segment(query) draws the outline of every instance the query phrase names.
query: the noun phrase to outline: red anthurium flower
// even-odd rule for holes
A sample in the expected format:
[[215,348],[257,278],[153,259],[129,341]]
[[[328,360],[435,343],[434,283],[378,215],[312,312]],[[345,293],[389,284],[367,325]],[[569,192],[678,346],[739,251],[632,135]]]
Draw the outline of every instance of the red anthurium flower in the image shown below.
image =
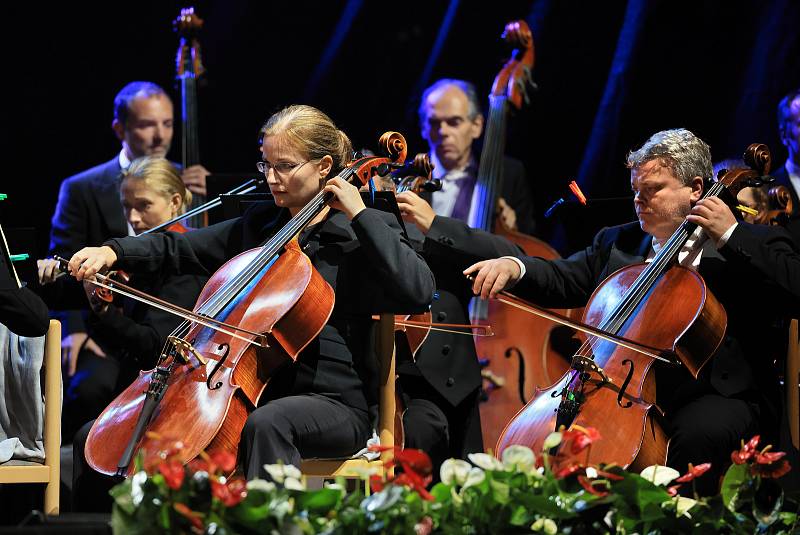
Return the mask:
[[231,507],[236,505],[242,501],[247,495],[246,488],[246,481],[240,477],[235,477],[224,483],[211,478],[211,485],[212,495],[223,503],[227,507]]
[[601,477],[607,479],[617,481],[622,480],[625,478],[623,476],[602,470],[598,469],[596,469],[597,474]]
[[193,511],[189,507],[182,503],[175,503],[173,507],[180,514],[189,520],[193,527],[201,531],[203,530],[203,523],[202,519],[203,515],[201,513]]
[[167,484],[171,489],[176,490],[181,487],[185,474],[185,470],[183,465],[178,459],[170,459],[172,460],[165,461],[158,465],[158,470],[164,477]]
[[382,491],[385,486],[385,483],[383,479],[380,475],[374,474],[370,476],[370,487],[373,492],[378,492]]
[[673,497],[677,496],[680,485],[674,485],[667,488],[667,490],[668,494]]
[[742,447],[739,451],[734,451],[731,455],[732,462],[736,464],[743,464],[752,458],[756,451],[756,449],[760,440],[760,435],[756,435],[746,444],[742,443]]
[[594,442],[601,438],[599,431],[597,429],[590,427],[578,429],[578,432],[573,435],[571,442],[571,448],[570,450],[573,455],[576,455],[585,449]]
[[585,475],[579,475],[577,479],[581,486],[588,492],[596,496],[601,497],[607,496],[609,492],[602,490],[598,489],[595,484],[599,485],[606,486],[606,481],[596,481],[589,480]]
[[236,463],[236,456],[228,451],[216,451],[211,457],[211,463],[216,466],[216,468],[225,474],[229,474],[235,469]]
[[398,475],[392,482],[393,484],[406,486],[417,492],[423,499],[430,501],[434,500],[433,496],[425,489],[431,480],[430,476],[424,479],[420,477],[412,471],[413,472],[404,472]]
[[783,459],[787,453],[783,452],[771,452],[766,449],[763,452],[755,454],[755,462],[751,468],[752,474],[767,478],[780,478],[791,470],[791,465],[787,460]]
[[429,456],[424,452],[417,449],[410,448],[406,449],[395,449],[395,461],[401,465],[404,471],[413,471],[422,476],[426,476],[432,473],[432,462]]
[[575,463],[562,468],[555,472],[555,477],[558,479],[562,479],[567,477],[583,469],[582,465],[578,463]]
[[688,472],[679,478],[675,479],[675,482],[679,483],[683,483],[691,481],[696,478],[708,471],[711,467],[711,463],[705,463],[695,466],[689,463]]

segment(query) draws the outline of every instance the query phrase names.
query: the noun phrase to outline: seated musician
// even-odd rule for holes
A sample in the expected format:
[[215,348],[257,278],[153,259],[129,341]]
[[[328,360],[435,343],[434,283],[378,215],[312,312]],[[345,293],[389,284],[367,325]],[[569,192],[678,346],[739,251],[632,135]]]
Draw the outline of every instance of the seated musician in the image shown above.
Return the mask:
[[[469,453],[483,452],[479,406],[482,380],[478,358],[471,333],[467,331],[457,334],[443,330],[431,330],[413,360],[402,352],[402,344],[398,343],[398,373],[406,409],[403,415],[406,447],[421,449],[430,455],[434,463],[434,477],[438,477],[438,466],[450,457],[466,459]],[[468,306],[472,296],[469,282],[461,272],[474,261],[505,255],[522,255],[521,249],[505,238],[471,228],[459,220],[435,214],[431,205],[411,190],[397,194],[398,205],[405,220],[413,225],[407,227],[411,241],[433,271],[437,285],[437,297],[432,305],[432,322],[466,324],[470,322]],[[453,256],[453,249],[459,250],[461,255]],[[449,238],[446,243],[439,239],[445,236]]]
[[464,272],[476,275],[472,290],[486,298],[510,287],[515,295],[546,306],[578,307],[585,305],[592,291],[609,275],[621,267],[650,259],[685,219],[700,226],[703,232],[693,234],[678,256],[679,264],[697,270],[727,312],[727,334],[697,381],[681,368],[656,366],[657,404],[665,413],[669,441],[667,464],[683,472],[689,463],[712,462],[712,469],[698,480],[698,491],[707,495],[717,492],[720,477],[730,462],[730,452],[740,447],[740,441],[761,433],[763,442],[776,444],[780,409],[778,381],[768,355],[763,349],[761,337],[777,316],[798,307],[797,250],[784,230],[738,222],[726,204],[716,197],[701,200],[705,187],[704,178],[712,175],[709,147],[689,131],[681,129],[655,133],[641,148],[630,153],[627,158],[638,222],[600,230],[592,245],[564,260],[549,261],[528,256],[520,260],[502,258],[476,263]]
[[[440,79],[424,91],[419,109],[419,117],[422,137],[428,142],[431,161],[434,165],[433,177],[442,180],[442,190],[429,194],[423,194],[423,198],[431,204],[436,214],[462,220],[471,224],[473,202],[481,199],[474,187],[477,177],[479,163],[473,152],[473,144],[482,135],[484,120],[479,99],[473,83],[456,79]],[[498,196],[498,216],[509,229],[531,234],[534,230],[533,203],[524,168],[520,160],[504,157],[502,184]]]
[[[90,422],[75,435],[75,443],[82,445],[91,423],[114,398],[135,379],[139,372],[153,367],[167,338],[181,321],[179,317],[124,297],[111,304],[97,297],[97,286],[86,281],[80,294],[67,291],[72,287],[64,284],[57,295],[49,294],[50,301],[57,301],[63,306],[84,306],[88,299],[90,310],[87,327],[102,353],[90,359],[86,354],[80,366],[81,373],[74,375],[64,396],[64,428],[75,431]],[[128,222],[136,235],[167,222],[186,211],[192,195],[181,179],[180,173],[170,161],[162,157],[147,156],[134,160],[123,174],[119,196]],[[207,279],[204,275],[158,275],[132,272],[130,284],[137,289],[185,308],[193,306]],[[57,261],[50,259],[38,261],[40,281],[44,285],[54,282],[59,274]],[[185,232],[186,228],[179,222],[167,227],[168,231]],[[81,483],[80,462],[76,462],[75,479],[78,487]],[[82,455],[79,447],[72,453],[77,457]]]
[[302,458],[348,456],[363,447],[372,432],[368,406],[377,398],[372,388],[369,337],[373,325],[372,314],[381,312],[414,313],[426,310],[434,294],[434,281],[430,270],[405,239],[393,215],[365,207],[357,188],[336,175],[349,163],[353,149],[348,138],[324,113],[310,106],[290,106],[271,116],[262,129],[260,170],[264,172],[275,200],[256,204],[239,218],[184,234],[169,233],[111,240],[103,247],[82,249],[70,260],[70,269],[80,280],[112,266],[139,271],[211,274],[238,253],[261,245],[285,226],[320,190],[332,193],[335,199],[299,234],[300,245],[321,275],[337,292],[333,311],[322,332],[299,355],[296,362],[283,366],[271,378],[257,406],[249,415],[242,431],[238,459],[246,478],[268,477],[263,464],[279,462],[298,465]]

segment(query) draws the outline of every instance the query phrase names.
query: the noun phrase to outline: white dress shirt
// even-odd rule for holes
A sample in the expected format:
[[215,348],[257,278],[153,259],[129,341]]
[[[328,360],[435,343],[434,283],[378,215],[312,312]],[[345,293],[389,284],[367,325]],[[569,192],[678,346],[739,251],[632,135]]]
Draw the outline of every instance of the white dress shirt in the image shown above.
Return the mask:
[[[119,155],[119,162],[121,170],[123,171],[127,170],[131,163],[131,160],[127,156],[125,151],[123,147]],[[126,223],[128,231],[128,236],[135,236],[136,234],[132,226],[126,216]]]

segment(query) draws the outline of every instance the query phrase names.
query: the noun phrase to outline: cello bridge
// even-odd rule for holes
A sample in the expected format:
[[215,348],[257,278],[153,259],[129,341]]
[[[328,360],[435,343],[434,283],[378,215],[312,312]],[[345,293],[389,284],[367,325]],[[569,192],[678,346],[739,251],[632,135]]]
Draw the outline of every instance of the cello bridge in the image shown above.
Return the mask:
[[588,357],[580,355],[574,355],[572,361],[572,368],[582,372],[593,372],[598,374],[604,383],[613,383],[610,377],[607,376],[602,368],[598,366],[594,360]]
[[190,355],[193,355],[202,365],[206,365],[208,361],[193,347],[191,343],[181,338],[173,336],[169,336],[168,340],[174,347],[176,351],[185,363],[188,363]]

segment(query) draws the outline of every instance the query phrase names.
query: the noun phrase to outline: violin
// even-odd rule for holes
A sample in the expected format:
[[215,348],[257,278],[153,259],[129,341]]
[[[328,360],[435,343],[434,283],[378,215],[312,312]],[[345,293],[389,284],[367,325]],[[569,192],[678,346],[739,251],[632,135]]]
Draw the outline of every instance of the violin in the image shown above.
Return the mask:
[[[238,254],[215,272],[204,287],[193,310],[188,311],[138,292],[133,297],[182,316],[187,320],[171,334],[154,369],[145,371],[106,408],[91,428],[85,448],[87,463],[99,473],[125,475],[131,473],[133,456],[142,448],[153,450],[155,434],[180,437],[185,447],[181,454],[183,462],[188,462],[202,451],[236,453],[241,432],[248,413],[255,408],[273,372],[294,359],[321,331],[333,311],[334,291],[313,267],[295,238],[333,199],[333,195],[321,190],[282,228],[264,246]],[[403,162],[406,155],[405,139],[398,132],[387,132],[379,140],[387,156],[359,158],[351,163],[337,175],[344,180],[366,184],[371,177]]]
[[[545,439],[551,432],[577,425],[595,427],[605,439],[592,445],[594,454],[608,462],[637,470],[653,464],[664,465],[666,458],[668,437],[659,420],[660,413],[655,404],[655,378],[651,367],[657,358],[679,364],[696,378],[722,342],[727,326],[727,313],[696,271],[675,264],[674,260],[697,226],[685,220],[649,263],[627,266],[613,273],[598,286],[587,303],[581,323],[596,329],[605,336],[588,335],[573,357],[570,369],[560,380],[536,393],[534,397],[506,427],[497,444],[496,453],[499,457],[512,444],[526,445],[540,452]],[[726,172],[705,191],[704,198],[719,196],[735,200],[736,193],[750,181],[768,173],[771,158],[766,145],[754,144],[748,147],[744,159],[749,167]],[[637,345],[612,343],[607,335],[621,336]]]
[[[471,323],[483,323],[495,326],[495,337],[475,339],[476,351],[481,363],[484,382],[480,412],[483,441],[486,446],[495,444],[504,426],[527,402],[534,389],[551,383],[568,369],[568,358],[552,342],[557,338],[570,338],[559,331],[554,331],[552,323],[509,306],[499,301],[487,301],[475,298],[471,307]],[[528,99],[527,89],[532,85],[531,76],[535,58],[533,36],[526,22],[519,20],[508,23],[502,36],[514,51],[495,78],[489,98],[489,108],[475,191],[484,192],[483,202],[479,206],[477,220],[472,226],[504,237],[519,246],[527,255],[550,259],[560,259],[559,254],[548,244],[536,238],[508,228],[500,219],[495,217],[498,193],[501,189],[507,122],[510,111],[520,109]],[[517,388],[508,388],[506,384],[513,384]]]

